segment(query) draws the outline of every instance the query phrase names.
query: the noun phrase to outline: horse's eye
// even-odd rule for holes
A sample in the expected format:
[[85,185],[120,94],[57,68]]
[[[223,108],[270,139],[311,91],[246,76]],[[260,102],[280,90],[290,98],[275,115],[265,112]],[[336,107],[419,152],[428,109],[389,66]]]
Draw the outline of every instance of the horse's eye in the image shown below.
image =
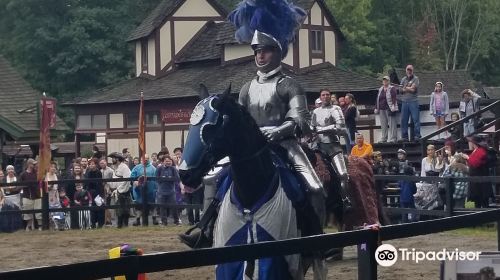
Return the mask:
[[211,125],[208,125],[203,128],[202,135],[203,142],[206,144],[210,143],[215,138],[217,130],[215,126]]

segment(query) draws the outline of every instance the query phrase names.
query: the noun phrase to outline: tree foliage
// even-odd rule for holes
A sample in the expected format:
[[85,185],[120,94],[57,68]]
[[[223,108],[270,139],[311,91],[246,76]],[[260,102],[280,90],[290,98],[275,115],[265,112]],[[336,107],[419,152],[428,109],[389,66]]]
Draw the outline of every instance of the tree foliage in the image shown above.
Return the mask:
[[[403,67],[411,62],[419,69],[437,70],[469,69],[476,79],[488,85],[500,85],[500,29],[500,0],[409,0],[405,1],[383,0],[323,0],[333,14],[346,38],[340,52],[339,66],[364,74],[380,75],[389,67]],[[129,77],[134,74],[133,46],[125,42],[128,35],[161,0],[10,0],[0,0],[0,54],[5,55],[36,89],[59,97],[101,87]],[[233,8],[239,0],[218,0],[229,9]]]

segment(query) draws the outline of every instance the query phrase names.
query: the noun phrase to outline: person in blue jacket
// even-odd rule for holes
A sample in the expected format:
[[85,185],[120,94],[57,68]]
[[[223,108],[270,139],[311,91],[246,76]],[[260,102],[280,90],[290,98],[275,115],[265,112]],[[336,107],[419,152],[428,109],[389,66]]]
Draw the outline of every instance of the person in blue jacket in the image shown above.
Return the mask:
[[[403,208],[415,208],[414,195],[417,190],[415,182],[402,180],[398,182],[400,190],[400,206]],[[403,213],[402,216],[402,223],[411,222],[414,220],[415,214],[409,213]],[[407,166],[404,169],[404,175],[410,176],[414,176],[414,172],[413,167]]]
[[[142,187],[144,187],[144,181],[147,189],[147,203],[155,203],[156,199],[157,185],[156,181],[152,178],[156,176],[156,169],[150,161],[148,153],[144,155],[146,168],[145,168],[143,163],[136,165],[133,169],[131,173],[131,178],[138,180],[133,182],[133,196],[136,204],[138,204],[137,214],[138,216],[133,224],[135,227],[141,224],[140,218],[142,214],[141,211],[141,205],[143,202]],[[158,225],[156,214],[153,207],[153,224]],[[144,175],[144,170],[146,169],[146,173],[147,180],[145,180]]]

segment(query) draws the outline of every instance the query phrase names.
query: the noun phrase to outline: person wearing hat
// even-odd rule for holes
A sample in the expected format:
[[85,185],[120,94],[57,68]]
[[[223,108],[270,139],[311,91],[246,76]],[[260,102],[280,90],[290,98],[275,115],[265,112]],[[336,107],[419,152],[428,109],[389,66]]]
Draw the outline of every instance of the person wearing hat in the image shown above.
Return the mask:
[[374,113],[379,114],[379,118],[381,127],[381,138],[379,143],[386,143],[389,139],[389,142],[397,142],[397,117],[396,115],[399,109],[397,102],[397,93],[396,89],[390,83],[390,78],[387,76],[383,76],[383,85],[379,89],[376,101]]
[[[431,115],[435,117],[437,128],[438,130],[446,125],[445,121],[446,117],[449,113],[449,102],[447,93],[443,89],[443,83],[439,81],[436,82],[434,91],[431,93],[430,104],[430,111]],[[438,134],[437,139],[444,139],[448,138],[448,134],[446,130],[443,134]]]
[[408,133],[408,123],[411,117],[414,127],[413,136],[415,141],[419,141],[421,137],[420,130],[420,115],[418,99],[418,91],[419,81],[418,77],[414,74],[413,70],[413,65],[407,65],[406,70],[406,76],[401,79],[400,87],[401,99],[402,103],[401,114],[401,137],[402,137],[401,141],[406,142],[409,140]]
[[[28,210],[41,209],[41,196],[37,181],[37,161],[31,158],[27,160],[26,170],[22,172],[19,178],[19,182],[27,182],[23,189],[22,196],[22,210]],[[33,214],[23,214],[23,218],[26,222],[26,231],[35,230],[35,224],[33,219]],[[41,221],[42,217],[41,213],[34,214],[37,221],[40,231],[42,226]]]
[[321,107],[321,105],[322,103],[320,98],[317,98],[315,101],[315,108],[317,108]]
[[[131,185],[129,181],[123,181],[121,182],[110,182],[110,188],[114,190],[112,196],[116,198],[117,202],[120,207],[116,209],[117,225],[118,228],[127,227],[129,219],[130,213],[130,206],[132,202],[130,189]],[[121,153],[115,152],[108,155],[112,160],[113,165],[114,169],[113,178],[130,178],[131,172],[127,164],[125,164],[125,157]]]
[[404,171],[407,166],[411,166],[410,165],[407,159],[407,154],[405,150],[403,149],[398,149],[397,154],[398,161],[399,165],[398,173],[400,174],[404,174]]
[[[467,138],[469,142],[473,149],[472,153],[469,156],[468,162],[469,170],[469,175],[478,177],[485,176],[489,176],[488,159],[487,152],[487,146],[484,139],[480,135],[476,135]],[[469,196],[470,200],[474,202],[476,208],[489,208],[489,200],[493,195],[491,183],[485,182],[471,182]]]

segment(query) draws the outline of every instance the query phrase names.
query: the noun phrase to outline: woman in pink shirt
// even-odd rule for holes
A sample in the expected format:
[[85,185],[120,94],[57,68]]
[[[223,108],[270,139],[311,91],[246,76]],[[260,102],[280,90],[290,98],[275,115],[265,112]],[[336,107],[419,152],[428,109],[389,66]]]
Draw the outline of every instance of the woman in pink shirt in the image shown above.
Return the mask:
[[[438,81],[435,85],[435,90],[431,93],[430,106],[430,110],[431,114],[435,117],[437,128],[438,130],[446,125],[445,121],[446,117],[449,113],[449,102],[447,93],[443,89],[443,83]],[[437,139],[444,139],[448,138],[448,134],[446,131],[442,134],[438,134]]]

